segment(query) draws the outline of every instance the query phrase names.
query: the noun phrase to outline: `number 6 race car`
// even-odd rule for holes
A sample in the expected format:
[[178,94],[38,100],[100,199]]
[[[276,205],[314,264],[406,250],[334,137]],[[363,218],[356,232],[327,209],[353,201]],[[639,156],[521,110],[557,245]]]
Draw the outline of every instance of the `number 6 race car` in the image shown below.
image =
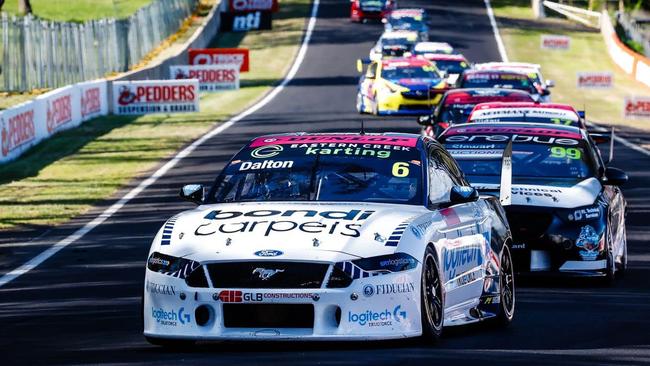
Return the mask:
[[203,340],[371,340],[424,336],[428,341],[440,337],[443,327],[489,320],[495,325],[508,325],[515,312],[513,265],[508,245],[511,239],[503,208],[496,197],[481,197],[469,186],[452,157],[434,140],[412,134],[381,134],[292,134],[265,136],[253,140],[235,155],[208,191],[200,185],[183,186],[180,196],[200,205],[169,219],[155,237],[149,253],[143,291],[144,336],[153,344],[174,345]]

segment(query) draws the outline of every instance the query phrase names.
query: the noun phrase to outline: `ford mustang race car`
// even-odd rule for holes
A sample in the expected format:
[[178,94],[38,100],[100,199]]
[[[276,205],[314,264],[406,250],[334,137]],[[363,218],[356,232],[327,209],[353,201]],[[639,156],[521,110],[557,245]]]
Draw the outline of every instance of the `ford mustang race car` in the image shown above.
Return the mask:
[[433,139],[410,134],[295,134],[257,137],[237,153],[206,192],[201,185],[184,185],[180,196],[199,205],[195,208],[175,215],[163,224],[152,243],[146,266],[143,304],[144,334],[151,343],[171,346],[199,340],[372,340],[423,336],[432,341],[440,337],[443,327],[487,320],[497,327],[509,324],[515,312],[513,265],[509,248],[510,234],[503,209],[496,197],[480,197],[464,178],[451,156]]
[[400,30],[413,31],[418,33],[420,39],[424,41],[428,40],[428,34],[427,15],[425,9],[399,9],[391,11],[384,20],[386,31],[395,31]]
[[518,102],[490,102],[476,105],[469,116],[468,122],[516,122],[520,121],[527,122],[557,124],[578,127],[586,130],[587,127],[583,119],[584,113],[576,110],[568,104],[550,103]]
[[369,54],[369,59],[373,61],[380,61],[385,58],[396,57],[402,57],[406,52],[406,54],[411,52],[414,45],[419,40],[419,36],[417,32],[409,31],[391,31],[389,32],[384,32],[373,48],[371,50]]
[[509,89],[487,88],[477,88],[473,89],[453,89],[446,92],[441,101],[431,115],[426,116],[422,116],[418,119],[418,123],[422,126],[422,134],[426,136],[435,137],[451,125],[466,123],[471,112],[477,104],[491,102],[532,102],[534,101],[531,95],[523,91]]
[[500,188],[501,154],[507,143],[512,140],[512,174],[511,205],[505,206],[513,236],[512,250],[516,271],[529,274],[555,274],[600,277],[611,280],[618,271],[624,272],[627,262],[627,248],[625,223],[626,202],[619,186],[627,181],[627,175],[620,170],[609,166],[604,162],[594,142],[585,130],[568,126],[527,123],[485,123],[451,126],[438,139],[456,159],[473,186],[483,193],[495,193]]
[[462,75],[458,84],[459,88],[499,88],[521,90],[530,94],[534,97],[536,101],[542,101],[543,91],[528,75],[519,72],[515,72],[499,70],[468,70]]
[[474,67],[477,70],[498,70],[509,71],[526,74],[535,84],[539,88],[541,96],[541,102],[551,102],[551,97],[550,88],[554,87],[554,81],[544,79],[541,72],[541,65],[537,64],[518,62],[490,62],[486,63],[475,64]]
[[[434,106],[439,102],[447,87],[445,80],[432,63],[422,58],[398,58],[374,62],[370,62],[365,73],[360,78],[356,103],[357,111],[361,113],[371,113],[377,115],[410,115],[429,114]],[[363,72],[363,61],[359,60],[357,66],[359,72]]]
[[351,5],[350,20],[356,22],[364,22],[368,20],[381,20],[391,12],[395,5],[395,3],[391,0],[351,0]]

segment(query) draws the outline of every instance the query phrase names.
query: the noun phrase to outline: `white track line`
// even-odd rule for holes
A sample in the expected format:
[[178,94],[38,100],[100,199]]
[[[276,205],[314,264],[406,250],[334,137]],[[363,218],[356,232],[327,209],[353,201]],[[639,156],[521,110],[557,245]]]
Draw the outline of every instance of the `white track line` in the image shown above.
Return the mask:
[[302,44],[291,68],[279,85],[252,107],[232,118],[206,134],[181,151],[146,179],[95,218],[73,233],[50,247],[19,267],[7,273],[0,278],[0,287],[5,285],[35,268],[64,248],[82,238],[95,228],[103,223],[130,201],[155,182],[207,140],[223,132],[237,122],[258,111],[276,97],[295,76],[305,57],[316,22],[320,0],[314,0],[311,11],[310,17]]
[[493,31],[496,41],[498,49],[502,62],[507,62],[509,61],[505,47],[502,39],[498,29],[494,14],[489,0],[484,0],[485,5],[487,10],[487,14],[489,18]]
[[[500,35],[498,28],[490,2],[490,0],[484,0],[488,15],[493,31],[500,55],[503,62],[508,62],[508,58],[503,41]],[[614,140],[629,148],[647,156],[650,156],[650,151],[623,138],[615,135]],[[597,126],[605,131],[609,131],[609,130],[597,125],[590,123],[590,125]]]

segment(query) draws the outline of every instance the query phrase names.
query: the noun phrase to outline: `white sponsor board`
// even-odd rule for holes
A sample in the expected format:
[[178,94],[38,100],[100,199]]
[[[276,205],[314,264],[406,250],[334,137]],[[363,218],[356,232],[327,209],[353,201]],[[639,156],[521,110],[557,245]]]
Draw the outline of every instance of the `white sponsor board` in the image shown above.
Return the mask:
[[650,60],[646,60],[646,61],[639,59],[636,65],[636,74],[635,76],[636,80],[646,85],[646,86],[650,86]]
[[39,142],[44,137],[37,135],[36,126],[36,109],[37,104],[33,101],[30,101],[6,110],[0,113],[0,132],[1,136],[0,149],[0,162],[5,162],[13,160],[19,156],[30,147]]
[[577,72],[577,87],[581,88],[610,89],[613,85],[613,74],[610,72]]
[[650,118],[650,97],[640,96],[630,96],[624,98],[624,118]]
[[170,79],[199,79],[199,90],[209,92],[227,90],[239,89],[240,81],[239,74],[240,64],[218,64],[214,65],[178,65],[170,66]]
[[569,36],[555,35],[541,35],[541,48],[543,49],[564,50],[568,50],[570,47],[571,40]]
[[78,102],[80,106],[81,116],[82,122],[100,116],[108,114],[109,104],[107,90],[107,84],[106,80],[98,80],[75,84],[79,90],[78,93]]
[[113,83],[113,113],[120,115],[136,115],[152,113],[176,113],[199,112],[199,83],[198,79],[185,79],[183,80],[158,80],[136,81],[121,81]]

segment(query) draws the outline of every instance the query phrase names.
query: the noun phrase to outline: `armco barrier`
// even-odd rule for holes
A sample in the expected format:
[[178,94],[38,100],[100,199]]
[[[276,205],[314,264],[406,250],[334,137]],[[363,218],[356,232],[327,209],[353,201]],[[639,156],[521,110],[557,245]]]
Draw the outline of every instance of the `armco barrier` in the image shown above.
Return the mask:
[[1,151],[0,156],[0,164],[16,159],[29,148],[61,131],[76,127],[85,121],[108,113],[109,105],[106,79],[81,83],[57,89],[37,97],[33,100],[0,112]]
[[631,50],[621,42],[616,33],[607,12],[603,11],[601,18],[601,31],[609,54],[613,61],[626,73],[630,75],[636,80],[650,87],[650,59],[638,54]]

